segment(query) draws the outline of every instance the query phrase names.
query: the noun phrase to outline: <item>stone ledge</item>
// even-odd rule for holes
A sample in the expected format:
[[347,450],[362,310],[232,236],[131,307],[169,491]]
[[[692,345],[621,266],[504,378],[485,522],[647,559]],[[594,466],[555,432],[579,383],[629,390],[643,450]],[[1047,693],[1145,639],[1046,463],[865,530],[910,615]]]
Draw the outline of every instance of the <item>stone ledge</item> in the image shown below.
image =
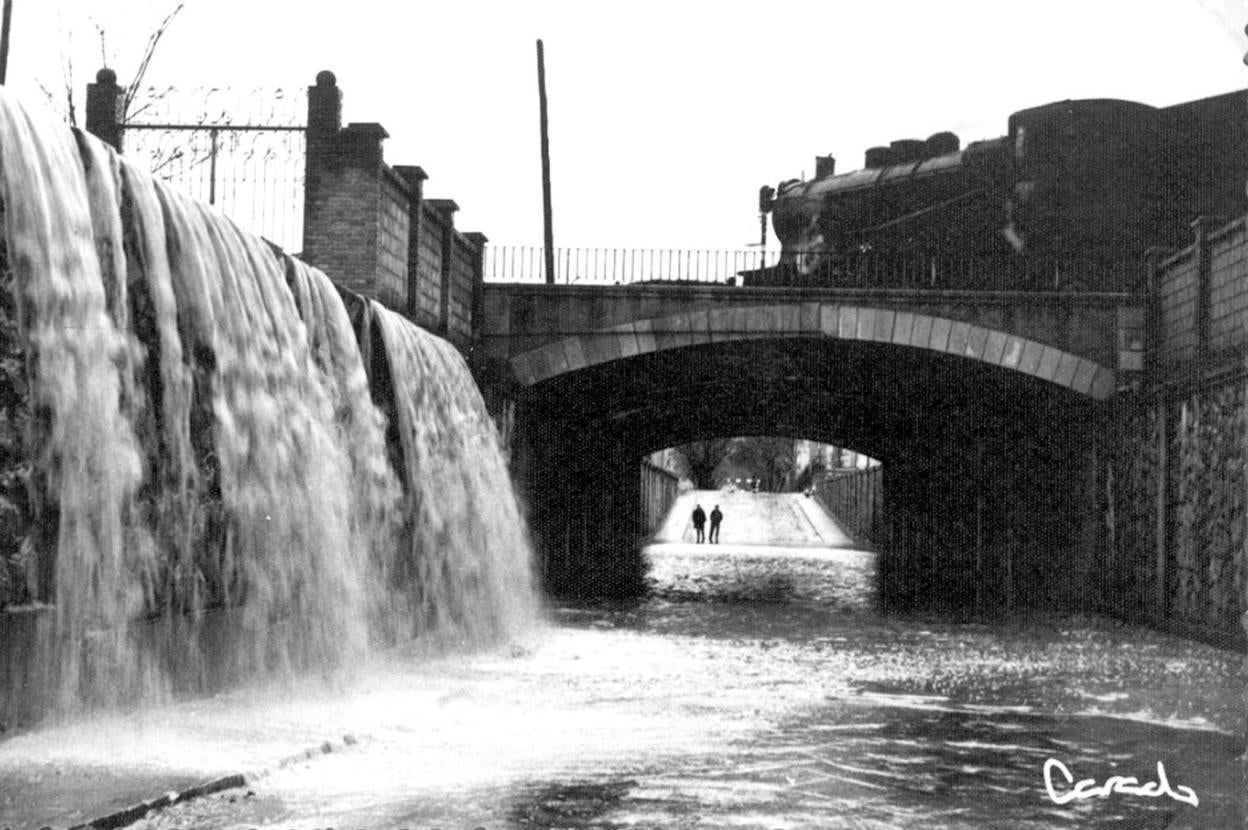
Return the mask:
[[282,759],[271,766],[257,771],[228,774],[182,790],[169,792],[158,797],[72,827],[68,830],[116,830],[134,823],[157,811],[205,796],[246,786],[279,770],[300,762],[345,749],[360,742],[352,734],[344,734],[335,749],[335,742],[327,741]]

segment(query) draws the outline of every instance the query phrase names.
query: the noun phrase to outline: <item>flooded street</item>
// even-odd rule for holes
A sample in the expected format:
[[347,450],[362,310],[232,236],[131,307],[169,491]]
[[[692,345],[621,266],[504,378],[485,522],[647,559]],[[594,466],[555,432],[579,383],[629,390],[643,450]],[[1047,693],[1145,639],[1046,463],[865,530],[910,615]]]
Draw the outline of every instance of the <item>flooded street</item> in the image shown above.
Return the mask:
[[[183,765],[191,779],[211,748],[233,734],[257,768],[273,763],[281,739],[295,745],[351,734],[351,744],[268,771],[245,787],[173,807],[133,825],[142,828],[527,828],[726,827],[795,828],[1242,828],[1242,656],[1095,618],[1029,615],[987,623],[878,616],[873,610],[874,554],[825,544],[848,544],[795,497],[780,497],[766,509],[801,526],[777,547],[740,544],[741,493],[727,506],[722,545],[690,545],[679,520],[650,549],[652,595],[630,604],[550,607],[546,627],[496,652],[471,656],[397,657],[348,690],[302,694],[241,692],[101,724],[20,736],[0,745],[0,769],[34,758],[46,764]],[[1047,759],[1059,760],[1076,780],[1134,776],[1137,789],[1056,803],[1045,790]],[[1051,764],[1050,777],[1059,801],[1075,787]],[[1170,787],[1143,787],[1157,781],[1160,764]],[[1198,806],[1181,799],[1190,787]]]

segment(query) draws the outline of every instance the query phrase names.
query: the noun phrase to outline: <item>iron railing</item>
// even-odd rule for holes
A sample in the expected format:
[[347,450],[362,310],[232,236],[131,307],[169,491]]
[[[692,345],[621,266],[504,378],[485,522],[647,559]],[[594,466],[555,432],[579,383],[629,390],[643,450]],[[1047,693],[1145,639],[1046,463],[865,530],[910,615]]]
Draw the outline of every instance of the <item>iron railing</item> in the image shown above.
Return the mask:
[[[754,286],[882,288],[994,291],[1101,292],[1139,292],[1145,289],[1147,269],[1137,258],[1102,259],[1004,255],[980,256],[950,252],[913,252],[797,253],[762,249],[744,250],[596,248],[556,248],[554,285],[622,285],[652,283],[693,283]],[[542,247],[488,246],[485,253],[484,279],[493,282],[546,283]]]
[[200,200],[219,207],[238,222],[291,251],[302,247],[306,90],[298,88],[238,90],[222,88],[197,89],[186,92],[171,88],[141,89],[130,117],[122,124],[127,155],[179,189]]
[[1142,259],[1125,255],[1117,258],[1063,257],[1048,255],[988,255],[946,251],[904,252],[869,251],[846,253],[810,252],[784,255],[777,267],[743,276],[745,285],[802,286],[831,286],[867,288],[1084,293],[1132,293],[1145,290],[1148,269]]
[[[562,285],[575,284],[618,285],[652,282],[740,284],[740,273],[773,266],[779,261],[779,252],[760,249],[655,249],[602,247],[598,248],[556,248],[554,283]],[[492,282],[545,282],[544,247],[491,245],[486,248],[483,278]]]

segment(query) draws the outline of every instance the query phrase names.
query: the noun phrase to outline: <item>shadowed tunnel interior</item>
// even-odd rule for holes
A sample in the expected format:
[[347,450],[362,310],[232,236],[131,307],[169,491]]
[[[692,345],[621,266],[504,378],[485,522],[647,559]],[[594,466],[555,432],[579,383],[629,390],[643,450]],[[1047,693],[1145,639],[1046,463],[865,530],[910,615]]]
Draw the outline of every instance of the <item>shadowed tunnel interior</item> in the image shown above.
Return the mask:
[[526,490],[548,589],[556,595],[620,595],[640,590],[642,583],[637,464],[649,452],[695,440],[736,435],[772,435],[809,439],[851,448],[880,460],[885,468],[879,595],[885,605],[907,607],[926,597],[956,608],[992,608],[1026,601],[1044,605],[1077,602],[1088,584],[1077,552],[1091,528],[1084,518],[1095,434],[1103,406],[1054,384],[975,361],[896,345],[857,341],[761,339],[664,350],[563,374],[524,389],[518,400],[518,474]]

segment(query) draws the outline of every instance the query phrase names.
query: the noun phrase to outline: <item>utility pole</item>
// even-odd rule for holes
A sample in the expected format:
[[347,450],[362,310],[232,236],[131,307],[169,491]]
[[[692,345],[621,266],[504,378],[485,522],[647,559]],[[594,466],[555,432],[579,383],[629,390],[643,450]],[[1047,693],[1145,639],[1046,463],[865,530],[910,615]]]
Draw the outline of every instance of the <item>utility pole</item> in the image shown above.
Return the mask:
[[0,18],[0,85],[4,85],[6,81],[10,38],[12,0],[3,0],[2,20]]
[[540,38],[536,42],[540,113],[540,135],[543,195],[544,241],[545,265],[545,280],[547,284],[555,284],[551,191],[547,100],[545,82],[543,42]]

